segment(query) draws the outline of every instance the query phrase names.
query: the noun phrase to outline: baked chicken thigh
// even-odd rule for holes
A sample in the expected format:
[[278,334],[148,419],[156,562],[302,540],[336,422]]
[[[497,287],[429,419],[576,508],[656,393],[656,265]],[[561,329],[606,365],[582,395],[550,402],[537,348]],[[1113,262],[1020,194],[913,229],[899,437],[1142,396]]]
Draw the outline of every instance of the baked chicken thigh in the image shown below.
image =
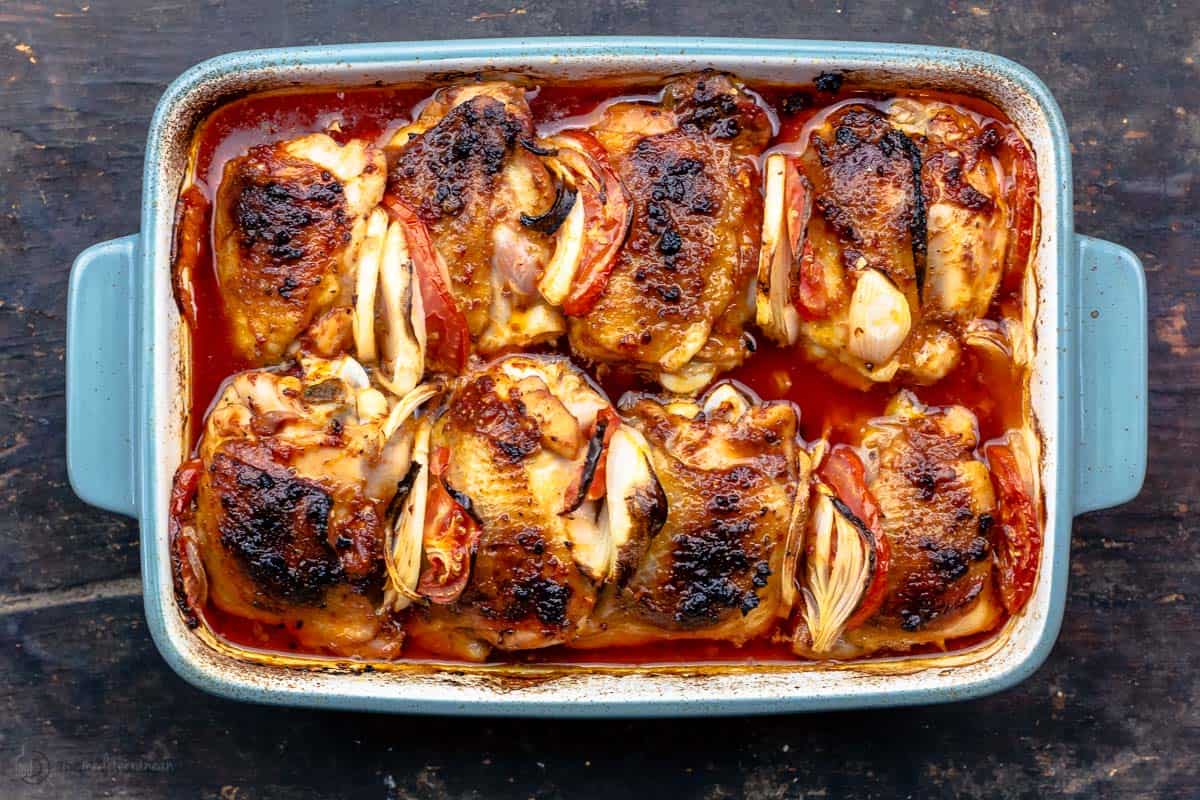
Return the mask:
[[1008,445],[988,446],[991,467],[976,455],[978,437],[975,416],[962,406],[924,407],[908,392],[900,392],[888,405],[887,416],[871,422],[859,450],[839,444],[819,466],[800,575],[804,601],[795,640],[796,651],[810,657],[850,657],[880,650],[905,650],[920,644],[943,645],[946,640],[991,630],[1005,610],[1016,611],[1029,597],[1040,542],[1028,494]]
[[213,227],[217,275],[236,353],[247,362],[258,365],[278,362],[288,348],[318,315],[336,305],[349,303],[353,281],[352,264],[366,229],[366,217],[382,198],[386,177],[386,163],[382,151],[359,139],[340,145],[326,134],[312,134],[274,144],[257,146],[226,164],[216,199]]
[[494,81],[463,83],[438,90],[414,122],[397,131],[386,148],[390,165],[385,203],[390,213],[430,243],[413,249],[425,301],[431,361],[437,369],[460,372],[471,349],[485,355],[555,339],[566,330],[561,315],[541,299],[536,284],[551,255],[553,227],[537,219],[557,206],[556,183],[541,159],[525,91],[515,84]]
[[390,504],[410,464],[412,440],[411,423],[404,424],[405,409],[369,386],[366,372],[350,358],[327,360],[305,356],[297,368],[242,372],[230,379],[207,420],[196,458],[177,472],[172,514],[182,594],[190,609],[200,610],[206,601],[228,614],[269,625],[285,625],[302,644],[340,654],[388,658],[399,654],[400,631],[376,612],[382,601],[383,553]]
[[684,394],[699,391],[718,373],[740,364],[749,350],[743,327],[752,314],[752,282],[757,259],[761,202],[754,159],[763,149],[772,131],[767,116],[752,96],[729,75],[706,73],[676,79],[666,86],[659,102],[624,102],[609,106],[589,133],[599,144],[632,201],[632,217],[625,243],[614,258],[602,290],[569,321],[572,352],[594,362],[624,362],[662,383],[666,389]]
[[[645,464],[643,479],[630,481],[628,490],[608,490],[605,510],[621,549],[617,566],[577,647],[599,647],[688,638],[719,639],[742,643],[764,632],[791,607],[796,592],[791,567],[806,513],[809,456],[798,444],[798,411],[788,402],[763,402],[730,383],[721,383],[697,400],[663,401],[646,395],[628,395],[620,404],[625,430],[631,430]],[[624,475],[635,476],[638,469],[623,468]],[[617,439],[610,446],[616,456]]]
[[414,642],[437,654],[481,661],[492,648],[511,650],[538,648],[569,641],[592,609],[598,584],[608,573],[609,560],[597,522],[598,500],[603,489],[606,431],[616,430],[615,416],[606,398],[564,357],[509,356],[461,377],[430,434],[426,509],[413,508],[415,519],[424,520],[422,568],[407,626]]
[[813,120],[798,155],[781,151],[766,158],[765,205],[757,300],[757,323],[770,337],[785,345],[799,341],[812,357],[845,382],[862,387],[903,377],[917,384],[934,383],[957,365],[968,328],[986,313],[1009,262],[1028,255],[1031,203],[1016,203],[998,153],[1015,167],[1029,158],[1020,138],[980,122],[957,107],[931,100],[904,98],[881,104],[848,102]]

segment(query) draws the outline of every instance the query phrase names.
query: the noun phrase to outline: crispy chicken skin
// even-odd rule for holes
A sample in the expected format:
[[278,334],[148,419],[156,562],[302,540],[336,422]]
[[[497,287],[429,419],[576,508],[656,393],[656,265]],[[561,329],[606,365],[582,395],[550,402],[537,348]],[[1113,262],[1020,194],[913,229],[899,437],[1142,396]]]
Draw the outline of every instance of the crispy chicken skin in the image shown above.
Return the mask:
[[791,592],[785,591],[789,547],[794,547],[806,513],[809,458],[797,441],[798,411],[789,402],[762,403],[748,391],[723,382],[696,401],[665,401],[645,395],[627,395],[619,406],[625,422],[644,436],[666,504],[665,518],[645,532],[628,564],[605,589],[585,633],[575,644],[581,647],[629,645],[656,640],[698,638],[744,642],[764,632],[791,602]]
[[740,364],[748,351],[742,328],[752,312],[749,289],[757,259],[761,204],[753,158],[763,150],[771,131],[767,115],[730,75],[705,73],[676,79],[665,87],[660,103],[624,102],[609,107],[592,130],[633,200],[633,217],[627,240],[614,265],[606,290],[588,313],[569,322],[571,350],[595,362],[629,362],[676,392],[697,392],[719,372]]
[[786,170],[799,170],[801,185],[791,195],[807,204],[795,214],[803,222],[807,238],[794,255],[790,300],[799,314],[799,336],[805,349],[838,378],[858,387],[903,377],[917,384],[933,384],[958,364],[966,328],[986,313],[1004,272],[1009,242],[1008,228],[1016,224],[996,155],[1002,136],[959,109],[936,101],[904,98],[881,104],[850,102],[816,118],[798,157],[791,158]]
[[[879,505],[881,535],[886,537],[890,552],[884,595],[877,611],[859,627],[844,632],[833,651],[816,656],[852,657],[882,649],[904,650],[923,643],[941,644],[946,640],[992,629],[1003,610],[992,580],[991,534],[997,507],[988,466],[975,455],[978,437],[975,416],[963,406],[925,407],[910,392],[902,391],[888,405],[887,416],[871,421],[862,443],[869,493]],[[802,622],[796,638],[798,652],[812,656],[808,634]]]
[[288,347],[320,313],[339,303],[348,302],[352,277],[351,263],[365,228],[365,217],[381,200],[386,178],[386,163],[381,150],[358,139],[341,146],[326,134],[312,134],[270,145],[258,145],[226,164],[217,196],[214,220],[216,267],[234,348],[243,359],[258,365],[278,362]]
[[329,360],[306,358],[299,369],[243,372],[230,379],[207,421],[195,463],[194,505],[179,508],[176,552],[187,575],[187,601],[196,609],[207,600],[226,613],[270,625],[286,625],[302,643],[338,654],[389,658],[399,654],[401,637],[391,623],[377,616],[382,573],[382,548],[390,501],[409,464],[411,440],[403,431],[386,438],[380,425],[388,407],[381,396],[377,413],[365,413],[362,384],[350,359]]
[[596,583],[583,556],[597,537],[595,502],[584,503],[575,513],[565,513],[569,487],[588,453],[586,434],[609,402],[570,361],[559,357],[509,356],[463,377],[433,429],[431,452],[444,447],[448,462],[440,480],[458,497],[468,498],[471,512],[481,527],[470,563],[470,577],[456,600],[413,608],[407,625],[414,642],[435,653],[481,661],[492,648],[511,650],[539,648],[571,640],[595,603]]
[[412,210],[428,229],[448,272],[454,301],[463,314],[476,351],[484,355],[554,339],[565,330],[561,315],[542,301],[536,289],[537,280],[553,249],[550,237],[522,224],[522,215],[537,215],[555,202],[555,183],[539,157],[532,152],[536,135],[524,88],[504,82],[471,82],[439,89],[414,122],[397,131],[386,148],[390,165],[386,195]]

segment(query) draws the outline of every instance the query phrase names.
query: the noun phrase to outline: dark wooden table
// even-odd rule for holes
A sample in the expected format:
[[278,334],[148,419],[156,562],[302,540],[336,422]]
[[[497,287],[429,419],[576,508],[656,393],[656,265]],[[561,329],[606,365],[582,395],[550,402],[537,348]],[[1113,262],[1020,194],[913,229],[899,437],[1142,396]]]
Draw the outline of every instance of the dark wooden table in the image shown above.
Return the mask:
[[[0,797],[441,798],[607,797],[760,798],[955,796],[1191,798],[1200,793],[1200,633],[1200,542],[1197,538],[1200,358],[1196,332],[1200,263],[1200,5],[1193,3],[942,2],[809,4],[625,0],[451,2],[418,0],[366,9],[306,0],[119,0],[3,0],[0,4],[0,598]],[[156,653],[142,617],[136,524],[85,506],[71,493],[65,471],[63,378],[66,286],[71,259],[88,244],[137,230],[144,137],[152,110],[166,84],[189,65],[220,52],[253,47],[388,39],[589,33],[755,35],[906,41],[977,48],[1016,58],[1044,78],[1063,106],[1074,147],[1077,229],[1127,244],[1143,258],[1151,292],[1151,469],[1137,501],[1076,521],[1066,625],[1047,665],[1021,687],[988,699],[951,706],[837,714],[674,722],[569,722],[402,718],[252,707],[206,696],[177,678]]]

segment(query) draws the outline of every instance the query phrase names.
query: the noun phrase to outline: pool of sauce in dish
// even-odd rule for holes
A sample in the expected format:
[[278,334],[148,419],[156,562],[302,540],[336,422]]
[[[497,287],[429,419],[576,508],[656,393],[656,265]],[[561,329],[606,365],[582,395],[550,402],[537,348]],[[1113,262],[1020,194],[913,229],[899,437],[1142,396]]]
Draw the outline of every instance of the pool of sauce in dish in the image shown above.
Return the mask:
[[[379,87],[275,92],[248,96],[220,106],[201,124],[193,142],[193,184],[180,199],[180,217],[189,211],[204,219],[202,240],[177,242],[177,247],[195,247],[197,256],[191,280],[178,288],[191,336],[188,447],[195,447],[205,415],[225,378],[248,367],[233,354],[212,254],[210,211],[225,163],[255,145],[322,131],[341,141],[359,137],[385,143],[393,130],[413,119],[413,107],[432,93],[429,87]],[[801,432],[808,441],[825,435],[832,443],[858,440],[865,422],[880,415],[898,387],[887,383],[862,391],[844,386],[803,358],[800,352],[778,347],[759,337],[757,350],[742,366],[718,378],[735,378],[767,400],[791,400],[801,408]],[[764,637],[741,646],[712,641],[671,641],[637,646],[581,650],[559,646],[541,650],[493,654],[492,660],[512,663],[626,664],[757,663],[797,661],[788,644]],[[978,417],[981,444],[1022,425],[1025,376],[1012,369],[994,366],[967,349],[956,370],[932,387],[910,387],[922,402],[932,405],[964,404]],[[584,123],[616,99],[654,96],[662,81],[543,85],[531,97],[530,106],[542,132]],[[779,115],[780,138],[796,134],[813,115],[832,104],[852,97],[874,103],[898,94],[845,86],[836,93],[818,93],[811,87],[749,84]],[[236,617],[209,605],[202,617],[214,633],[239,647],[272,652],[321,656],[330,654],[301,645],[288,625],[268,625]],[[1012,126],[1000,111],[982,99],[947,92],[909,91],[904,96],[935,98],[982,117]],[[1020,280],[1005,279],[988,315],[992,319],[1019,316]],[[626,389],[655,389],[619,374],[600,375],[601,384],[615,402]],[[986,640],[992,632],[949,641],[946,649],[962,649]],[[446,661],[408,646],[403,661]],[[907,656],[940,651],[932,644],[906,651]]]

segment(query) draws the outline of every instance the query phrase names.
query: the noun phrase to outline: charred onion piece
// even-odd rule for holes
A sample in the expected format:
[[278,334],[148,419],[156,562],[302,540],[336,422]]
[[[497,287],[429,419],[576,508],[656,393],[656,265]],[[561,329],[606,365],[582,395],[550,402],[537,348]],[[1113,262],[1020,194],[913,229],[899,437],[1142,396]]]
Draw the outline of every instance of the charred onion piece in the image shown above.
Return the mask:
[[569,213],[576,205],[576,190],[564,181],[560,181],[556,187],[555,199],[551,207],[541,214],[534,216],[522,213],[520,219],[522,225],[551,237],[557,232]]
[[607,557],[606,579],[620,584],[628,577],[641,555],[638,551],[665,525],[668,509],[667,498],[654,470],[649,445],[641,433],[627,425],[619,424],[610,439],[606,464],[605,488],[607,499],[602,513],[600,526]]

